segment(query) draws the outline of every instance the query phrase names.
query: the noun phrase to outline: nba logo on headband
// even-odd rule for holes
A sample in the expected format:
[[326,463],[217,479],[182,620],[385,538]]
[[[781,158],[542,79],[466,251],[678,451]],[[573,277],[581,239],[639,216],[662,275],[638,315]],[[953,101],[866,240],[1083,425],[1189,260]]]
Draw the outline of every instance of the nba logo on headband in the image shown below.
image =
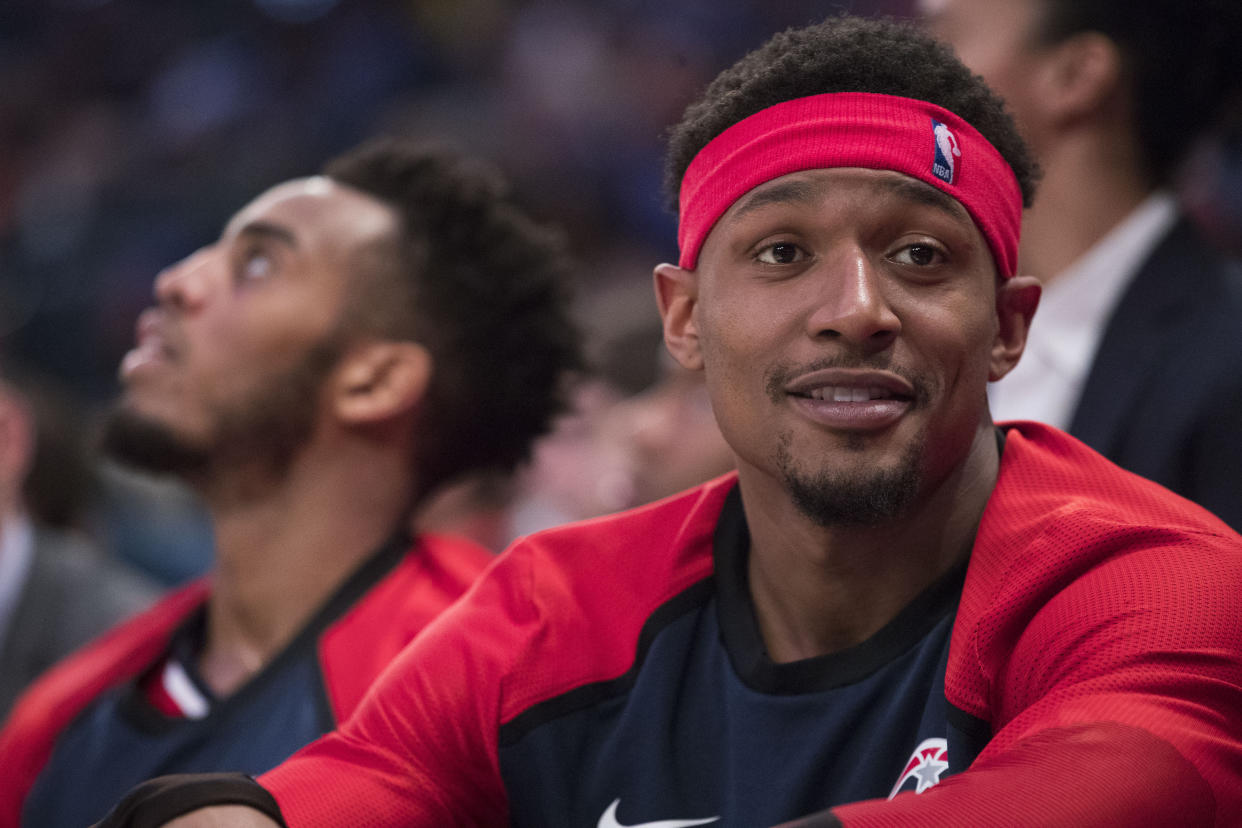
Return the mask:
[[949,127],[933,118],[934,156],[932,171],[933,175],[948,184],[953,184],[955,177],[955,157],[961,157],[961,151],[956,137]]

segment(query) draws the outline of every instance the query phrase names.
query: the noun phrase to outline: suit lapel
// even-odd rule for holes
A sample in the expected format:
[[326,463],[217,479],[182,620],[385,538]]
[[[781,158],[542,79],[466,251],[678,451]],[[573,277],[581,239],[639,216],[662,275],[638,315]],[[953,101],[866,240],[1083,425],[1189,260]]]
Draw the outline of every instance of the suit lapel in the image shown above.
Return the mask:
[[1130,415],[1159,373],[1154,369],[1180,330],[1183,318],[1193,310],[1193,297],[1201,280],[1214,266],[1201,245],[1196,243],[1193,230],[1183,217],[1169,232],[1140,269],[1109,318],[1070,425],[1070,433],[1105,455],[1112,455],[1124,434]]

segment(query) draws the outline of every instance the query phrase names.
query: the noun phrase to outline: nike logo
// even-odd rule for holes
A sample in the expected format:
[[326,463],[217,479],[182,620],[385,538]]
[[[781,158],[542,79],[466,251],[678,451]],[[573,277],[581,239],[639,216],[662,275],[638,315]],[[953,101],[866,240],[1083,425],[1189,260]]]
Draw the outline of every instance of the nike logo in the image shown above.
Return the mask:
[[714,817],[702,819],[679,819],[648,822],[628,826],[618,822],[616,814],[619,806],[620,798],[613,801],[598,821],[597,828],[687,828],[717,822],[720,817]]

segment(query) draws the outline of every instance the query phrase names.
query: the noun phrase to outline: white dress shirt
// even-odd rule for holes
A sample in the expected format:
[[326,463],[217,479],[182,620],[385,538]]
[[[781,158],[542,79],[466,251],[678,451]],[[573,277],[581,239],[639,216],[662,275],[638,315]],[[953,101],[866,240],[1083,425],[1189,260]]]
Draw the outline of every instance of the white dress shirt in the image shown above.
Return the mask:
[[1067,430],[1106,326],[1123,293],[1149,255],[1177,220],[1178,210],[1174,196],[1160,190],[1150,196],[1056,278],[1046,284],[1019,364],[1005,377],[987,388],[992,416],[997,421],[1019,419],[1040,421]]

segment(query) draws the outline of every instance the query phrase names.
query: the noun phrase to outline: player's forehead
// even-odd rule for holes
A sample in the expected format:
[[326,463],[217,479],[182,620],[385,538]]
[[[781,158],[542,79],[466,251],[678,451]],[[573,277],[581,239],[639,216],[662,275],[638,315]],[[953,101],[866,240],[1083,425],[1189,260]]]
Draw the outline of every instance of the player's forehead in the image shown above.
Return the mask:
[[258,217],[267,217],[271,214],[288,214],[319,209],[334,197],[337,187],[331,180],[321,177],[312,177],[282,182],[257,195],[235,213],[226,224],[226,232],[234,231]]
[[255,226],[276,226],[294,238],[310,242],[326,237],[365,240],[391,232],[395,221],[393,211],[377,198],[323,176],[313,176],[280,183],[256,197],[230,219],[224,230],[224,237],[236,236]]

